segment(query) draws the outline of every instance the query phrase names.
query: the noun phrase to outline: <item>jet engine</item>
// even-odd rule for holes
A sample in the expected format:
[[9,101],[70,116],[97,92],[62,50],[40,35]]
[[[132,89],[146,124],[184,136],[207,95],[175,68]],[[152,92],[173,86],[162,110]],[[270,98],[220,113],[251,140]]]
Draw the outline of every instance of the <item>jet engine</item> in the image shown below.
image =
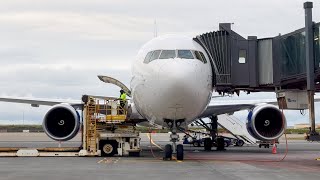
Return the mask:
[[255,138],[262,141],[269,141],[277,139],[283,134],[286,128],[286,120],[282,113],[276,106],[268,104],[264,104],[256,107],[249,112],[246,125],[247,125],[247,129],[250,134]]
[[51,139],[58,141],[66,141],[71,139],[76,136],[79,130],[80,124],[80,116],[79,114],[71,105],[67,104],[58,104],[54,106],[46,113],[46,114],[43,120],[43,124],[42,125],[45,132]]

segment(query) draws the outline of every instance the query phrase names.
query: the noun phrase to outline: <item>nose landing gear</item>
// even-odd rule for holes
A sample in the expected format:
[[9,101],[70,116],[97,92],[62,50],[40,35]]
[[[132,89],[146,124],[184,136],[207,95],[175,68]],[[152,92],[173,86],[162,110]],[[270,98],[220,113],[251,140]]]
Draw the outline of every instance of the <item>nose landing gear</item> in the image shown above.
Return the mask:
[[179,141],[179,136],[177,133],[177,129],[181,126],[184,121],[184,119],[182,120],[170,120],[166,119],[165,121],[169,128],[171,132],[170,137],[170,141],[172,142],[172,146],[171,144],[167,144],[165,147],[164,154],[164,160],[171,160],[172,158],[172,154],[176,154],[177,161],[178,160],[183,160],[184,156],[184,151],[182,143],[177,145],[176,142]]

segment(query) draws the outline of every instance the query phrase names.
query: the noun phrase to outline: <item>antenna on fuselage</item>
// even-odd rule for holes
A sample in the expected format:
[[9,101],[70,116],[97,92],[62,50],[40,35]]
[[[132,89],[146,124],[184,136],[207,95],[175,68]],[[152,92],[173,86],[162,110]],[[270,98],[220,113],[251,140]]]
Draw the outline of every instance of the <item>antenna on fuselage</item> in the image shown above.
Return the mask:
[[157,37],[158,32],[157,31],[157,27],[156,18],[154,21],[154,37]]

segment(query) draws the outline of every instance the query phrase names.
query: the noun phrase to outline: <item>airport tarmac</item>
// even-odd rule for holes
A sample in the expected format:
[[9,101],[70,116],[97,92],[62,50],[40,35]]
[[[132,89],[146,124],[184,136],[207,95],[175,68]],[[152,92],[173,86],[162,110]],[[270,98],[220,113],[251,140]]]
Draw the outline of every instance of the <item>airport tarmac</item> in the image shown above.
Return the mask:
[[[78,179],[152,179],[238,179],[256,179],[254,180],[266,179],[270,180],[277,179],[288,179],[292,180],[297,179],[320,179],[320,161],[316,161],[315,158],[320,157],[320,143],[312,143],[301,140],[289,140],[288,145],[289,150],[286,158],[282,161],[278,161],[283,158],[285,153],[285,143],[281,139],[278,149],[278,154],[272,154],[271,149],[260,148],[255,145],[236,147],[232,146],[223,151],[203,151],[204,148],[185,145],[185,161],[162,161],[162,153],[160,149],[152,145],[153,154],[151,151],[150,142],[145,133],[141,137],[141,145],[143,150],[140,157],[31,157],[21,157],[17,158],[3,157],[0,158],[0,179]],[[0,133],[0,147],[17,147],[21,146],[30,147],[57,147],[58,143],[51,140],[41,133]],[[168,143],[168,134],[152,134],[152,138],[156,144],[162,147]],[[61,145],[69,148],[71,146],[76,147],[80,145],[81,136],[78,136],[72,140]]]

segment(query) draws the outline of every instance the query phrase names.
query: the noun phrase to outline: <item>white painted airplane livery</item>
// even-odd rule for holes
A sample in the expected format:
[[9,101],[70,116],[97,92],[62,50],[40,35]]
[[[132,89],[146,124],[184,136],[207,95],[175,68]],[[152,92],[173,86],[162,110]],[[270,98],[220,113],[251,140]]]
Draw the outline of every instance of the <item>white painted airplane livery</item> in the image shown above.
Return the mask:
[[132,70],[133,75],[131,83],[132,96],[134,104],[142,116],[159,125],[163,125],[163,119],[176,120],[185,120],[189,124],[201,114],[206,108],[211,99],[212,91],[212,74],[210,64],[207,60],[208,58],[203,48],[197,43],[190,38],[183,36],[168,35],[155,38],[148,42],[142,47],[133,63]]

